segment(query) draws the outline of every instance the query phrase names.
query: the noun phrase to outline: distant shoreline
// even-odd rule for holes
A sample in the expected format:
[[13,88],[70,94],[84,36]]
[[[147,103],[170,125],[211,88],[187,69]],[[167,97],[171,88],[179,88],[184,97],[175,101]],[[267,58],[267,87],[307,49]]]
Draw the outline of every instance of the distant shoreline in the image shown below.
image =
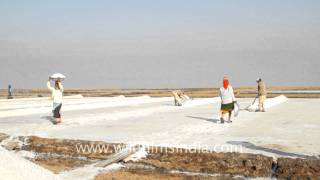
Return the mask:
[[[65,96],[72,95],[76,95],[80,94],[86,97],[110,97],[122,95],[130,97],[135,96],[141,96],[145,95],[153,97],[158,97],[171,96],[171,91],[179,88],[146,89],[142,88],[123,89],[101,88],[88,89],[86,88],[70,88],[65,90]],[[283,94],[290,98],[320,98],[320,86],[291,86],[293,87],[285,86],[281,87],[277,86],[278,87],[268,87],[267,91],[269,97],[274,97]],[[212,88],[180,88],[187,94],[192,97],[198,98],[205,97],[213,97],[218,96],[218,87],[214,87]],[[14,89],[13,94],[14,98],[39,97],[48,97],[51,95],[47,89],[41,88],[43,89]],[[237,97],[242,98],[252,98],[256,96],[257,88],[255,87],[235,87],[235,93]],[[0,89],[0,98],[3,99],[7,97],[7,89]]]

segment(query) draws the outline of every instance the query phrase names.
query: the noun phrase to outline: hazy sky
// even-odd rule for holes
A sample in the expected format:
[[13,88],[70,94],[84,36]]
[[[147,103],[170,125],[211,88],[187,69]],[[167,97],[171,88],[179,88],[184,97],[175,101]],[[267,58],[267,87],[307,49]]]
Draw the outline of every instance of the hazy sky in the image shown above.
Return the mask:
[[145,0],[100,0],[54,0],[50,1],[42,0],[27,0],[23,1],[5,0],[0,0],[0,88],[5,88],[10,83],[16,88],[26,88],[45,87],[45,82],[48,76],[55,72],[61,72],[68,77],[65,83],[65,87],[79,87],[94,88],[98,87],[113,88],[143,87],[148,88],[181,87],[220,87],[222,76],[229,75],[232,85],[237,86],[255,85],[255,79],[259,76],[263,77],[269,85],[320,85],[320,1],[316,0],[162,0],[155,1]]

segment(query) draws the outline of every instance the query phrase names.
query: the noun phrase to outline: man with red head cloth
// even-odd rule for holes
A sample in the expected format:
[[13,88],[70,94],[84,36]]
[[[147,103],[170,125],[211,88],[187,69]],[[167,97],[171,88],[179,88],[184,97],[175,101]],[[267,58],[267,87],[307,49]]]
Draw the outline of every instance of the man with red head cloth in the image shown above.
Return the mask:
[[231,119],[232,112],[234,109],[234,105],[236,102],[236,98],[235,98],[232,86],[229,83],[229,81],[227,77],[224,77],[223,82],[223,87],[220,88],[219,95],[221,99],[221,110],[220,108],[221,115],[220,117],[221,123],[224,123],[223,115],[226,113],[228,113],[228,121],[231,122],[232,122]]

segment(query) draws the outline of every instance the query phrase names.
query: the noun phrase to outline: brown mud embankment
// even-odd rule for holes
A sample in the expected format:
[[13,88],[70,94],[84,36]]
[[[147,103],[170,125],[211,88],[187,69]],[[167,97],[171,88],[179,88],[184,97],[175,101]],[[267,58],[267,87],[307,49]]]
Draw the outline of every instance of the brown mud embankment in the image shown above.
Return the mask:
[[[76,95],[81,94],[86,97],[109,97],[123,95],[129,97],[134,96],[138,96],[147,95],[153,97],[165,97],[172,96],[171,91],[175,89],[102,89],[65,89],[65,96],[72,95]],[[268,87],[268,97],[274,97],[282,94],[290,98],[320,98],[320,93],[300,93],[288,92],[291,91],[320,91],[320,87],[302,86],[297,87]],[[185,93],[191,97],[196,98],[213,97],[218,96],[218,92],[219,88],[181,88]],[[13,93],[14,98],[37,97],[50,97],[50,92],[46,89],[15,89]],[[257,87],[235,87],[234,91],[237,97],[242,98],[251,98],[257,96]],[[4,90],[0,90],[0,98],[7,98],[7,90],[2,89]],[[284,93],[279,93],[279,91],[284,91]]]
[[[279,179],[320,179],[320,159],[304,159],[278,158],[275,163],[271,157],[256,154],[236,153],[225,153],[209,152],[203,153],[182,149],[178,152],[173,153],[165,152],[155,147],[156,150],[149,151],[146,157],[136,161],[122,161],[123,168],[117,171],[107,172],[102,172],[95,178],[99,180],[106,179],[134,179],[216,179],[222,180],[235,179],[242,179],[246,177],[276,177]],[[112,155],[116,153],[119,148],[123,148],[127,145],[119,143],[109,143],[101,141],[94,141],[42,138],[34,136],[22,136],[13,138],[5,134],[0,134],[0,141],[3,147],[13,151],[23,151],[32,152],[36,156],[27,158],[35,163],[56,173],[67,171],[108,159]],[[83,147],[92,147],[92,145],[105,148],[89,152],[83,149],[79,149],[80,145]]]

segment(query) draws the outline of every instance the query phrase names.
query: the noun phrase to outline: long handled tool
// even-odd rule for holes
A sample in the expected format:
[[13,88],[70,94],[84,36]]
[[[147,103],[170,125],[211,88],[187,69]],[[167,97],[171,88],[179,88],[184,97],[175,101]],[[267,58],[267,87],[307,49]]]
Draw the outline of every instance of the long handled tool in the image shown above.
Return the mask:
[[245,108],[240,110],[249,110],[249,109],[256,101],[258,97],[259,96],[255,97],[255,98],[251,104],[252,105],[250,105]]

